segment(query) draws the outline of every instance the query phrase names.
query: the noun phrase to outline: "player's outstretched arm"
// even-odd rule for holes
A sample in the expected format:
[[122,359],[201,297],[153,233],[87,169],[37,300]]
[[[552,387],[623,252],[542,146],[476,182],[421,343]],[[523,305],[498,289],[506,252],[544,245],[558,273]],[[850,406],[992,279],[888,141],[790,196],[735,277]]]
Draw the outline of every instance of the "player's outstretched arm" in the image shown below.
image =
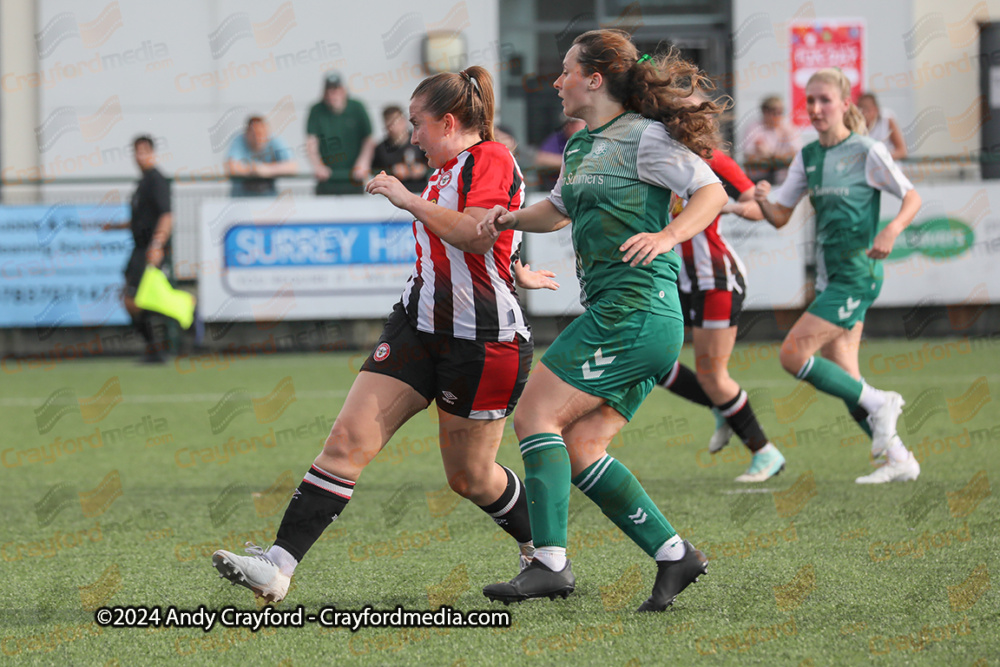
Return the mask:
[[768,196],[771,191],[771,184],[765,180],[757,183],[754,194],[754,199],[758,205],[763,218],[776,228],[781,228],[787,224],[794,209],[775,203],[769,201]]
[[366,184],[366,190],[369,194],[385,196],[394,206],[407,211],[445,242],[463,251],[478,254],[485,254],[492,248],[495,238],[487,238],[478,233],[477,222],[488,211],[484,208],[470,207],[461,212],[452,210],[426,200],[418,195],[407,190],[397,178],[382,171]]
[[571,221],[550,202],[546,199],[518,211],[511,212],[501,206],[496,206],[486,212],[478,225],[478,233],[482,236],[493,239],[497,238],[501,232],[510,229],[514,229],[527,232],[543,233],[556,231],[567,225]]
[[759,221],[763,219],[763,215],[759,206],[754,198],[755,188],[752,188],[741,193],[739,199],[734,203],[728,203],[724,205],[721,212],[725,214],[731,213],[750,221]]

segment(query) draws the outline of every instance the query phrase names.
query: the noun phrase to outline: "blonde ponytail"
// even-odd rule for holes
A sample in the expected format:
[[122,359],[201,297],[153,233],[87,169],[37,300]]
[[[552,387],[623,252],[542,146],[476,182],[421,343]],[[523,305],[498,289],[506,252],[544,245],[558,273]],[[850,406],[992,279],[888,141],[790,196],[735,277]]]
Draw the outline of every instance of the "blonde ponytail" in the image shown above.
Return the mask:
[[855,103],[851,102],[844,117],[844,123],[847,128],[853,132],[860,135],[868,135],[867,123],[862,113]]

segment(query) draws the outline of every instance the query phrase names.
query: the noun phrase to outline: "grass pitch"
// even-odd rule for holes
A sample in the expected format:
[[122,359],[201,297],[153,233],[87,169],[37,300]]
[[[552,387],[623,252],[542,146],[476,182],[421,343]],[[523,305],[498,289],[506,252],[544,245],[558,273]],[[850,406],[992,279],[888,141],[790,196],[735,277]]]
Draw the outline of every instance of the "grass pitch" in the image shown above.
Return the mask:
[[[408,423],[363,475],[349,508],[303,561],[285,607],[407,608],[510,609],[514,620],[510,629],[326,629],[313,624],[301,629],[99,629],[93,611],[103,605],[256,608],[248,591],[217,579],[208,556],[219,546],[237,551],[246,539],[269,545],[289,494],[311,464],[363,357],[346,354],[182,358],[163,368],[139,367],[129,360],[65,362],[50,368],[5,363],[0,399],[3,428],[0,556],[5,585],[0,588],[0,660],[31,664],[318,664],[554,664],[594,665],[719,664],[806,665],[863,664],[985,665],[1000,653],[998,593],[992,583],[999,572],[997,502],[990,490],[1000,475],[999,351],[986,340],[872,341],[862,347],[862,371],[874,386],[899,390],[909,402],[898,430],[924,466],[919,482],[861,488],[853,479],[869,471],[868,443],[837,400],[817,394],[780,371],[775,344],[739,345],[731,373],[749,392],[766,431],[787,456],[787,471],[765,484],[747,487],[732,482],[750,460],[737,441],[713,459],[705,448],[714,423],[709,413],[657,389],[610,451],[633,470],[679,532],[710,555],[709,573],[666,613],[640,616],[632,611],[648,594],[655,566],[576,490],[572,495],[569,548],[578,580],[577,592],[565,601],[490,606],[480,588],[517,572],[513,544],[481,511],[449,492],[439,459],[433,409]],[[523,471],[509,424],[499,461]]]

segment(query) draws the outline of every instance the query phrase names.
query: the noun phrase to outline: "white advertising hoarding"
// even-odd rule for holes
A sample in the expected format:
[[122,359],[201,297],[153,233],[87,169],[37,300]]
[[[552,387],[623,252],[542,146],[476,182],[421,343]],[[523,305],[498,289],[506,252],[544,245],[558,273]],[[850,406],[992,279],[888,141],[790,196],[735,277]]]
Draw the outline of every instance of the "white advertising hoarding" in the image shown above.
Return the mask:
[[[885,280],[876,306],[901,306],[943,304],[953,305],[997,302],[1000,291],[1000,217],[996,212],[1000,206],[1000,189],[996,185],[981,183],[957,184],[918,184],[917,189],[922,199],[922,206],[913,222],[896,241],[892,254],[884,263]],[[884,223],[890,220],[899,212],[900,200],[883,195],[880,216]]]
[[199,276],[198,283],[199,311],[205,321],[262,321],[318,319],[377,318],[386,316],[398,299],[414,265],[415,253],[411,217],[380,197],[356,196],[312,198],[279,198],[208,200],[201,208]]

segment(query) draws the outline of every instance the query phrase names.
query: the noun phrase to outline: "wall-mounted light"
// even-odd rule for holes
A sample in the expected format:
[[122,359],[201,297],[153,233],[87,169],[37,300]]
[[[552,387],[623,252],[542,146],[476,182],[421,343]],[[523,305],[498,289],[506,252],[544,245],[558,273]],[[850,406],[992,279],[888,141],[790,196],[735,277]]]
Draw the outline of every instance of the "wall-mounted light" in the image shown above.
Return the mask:
[[423,67],[427,74],[434,74],[442,72],[456,72],[465,68],[467,56],[466,40],[463,33],[455,31],[437,31],[427,33],[423,39],[422,48]]

